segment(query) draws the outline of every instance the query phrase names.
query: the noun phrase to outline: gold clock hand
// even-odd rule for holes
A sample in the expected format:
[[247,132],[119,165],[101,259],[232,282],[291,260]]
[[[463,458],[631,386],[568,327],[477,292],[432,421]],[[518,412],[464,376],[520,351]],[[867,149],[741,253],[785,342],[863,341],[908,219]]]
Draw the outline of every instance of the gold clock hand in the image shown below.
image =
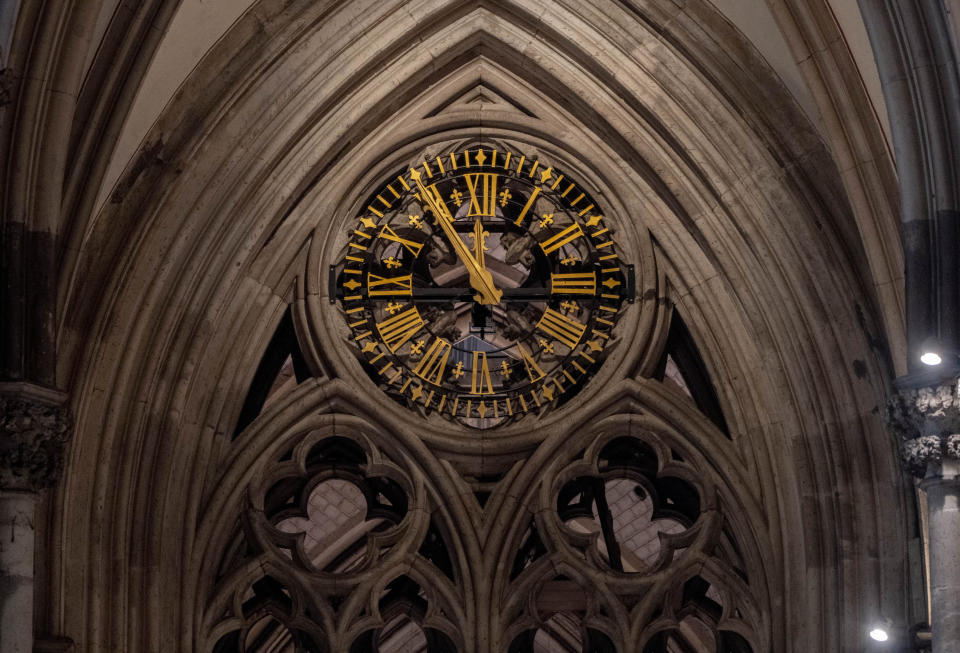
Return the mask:
[[[479,292],[474,299],[482,304],[499,304],[502,297],[502,291],[495,286],[490,273],[482,263],[482,257],[479,262],[471,253],[453,227],[453,219],[442,200],[433,196],[432,207],[439,210],[434,212],[439,216],[438,221],[446,236],[468,270],[471,286]],[[426,192],[428,197],[433,195],[432,189],[423,188],[418,182],[419,186]]]
[[420,181],[420,172],[411,169],[411,177],[416,183],[419,192],[437,218],[438,223],[457,255],[469,270],[477,269],[476,262],[459,236],[453,226],[453,218],[442,199],[438,198],[432,189],[426,188]]
[[496,287],[488,270],[478,263],[465,244],[456,232],[453,226],[453,218],[442,199],[436,196],[434,189],[425,187],[420,180],[421,174],[415,168],[410,174],[416,185],[421,197],[433,212],[436,217],[437,221],[454,250],[467,269],[471,286],[479,292],[474,298],[480,304],[499,304],[502,296],[502,291]]
[[474,257],[481,269],[486,270],[484,252],[486,248],[485,243],[485,238],[490,233],[485,231],[481,220],[478,218],[475,223],[473,236],[474,240]]

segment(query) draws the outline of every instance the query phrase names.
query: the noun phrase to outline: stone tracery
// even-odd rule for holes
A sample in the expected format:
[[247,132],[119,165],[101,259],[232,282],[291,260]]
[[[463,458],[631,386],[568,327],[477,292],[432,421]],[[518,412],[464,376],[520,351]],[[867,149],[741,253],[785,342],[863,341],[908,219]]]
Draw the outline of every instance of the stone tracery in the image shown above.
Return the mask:
[[[217,653],[246,649],[249,641],[301,643],[305,650],[401,650],[401,644],[425,651],[470,650],[472,636],[461,619],[493,607],[490,619],[503,629],[498,641],[512,650],[575,650],[584,645],[605,651],[671,651],[681,644],[708,652],[763,650],[762,601],[750,586],[739,535],[731,535],[732,524],[719,508],[716,481],[707,480],[689,436],[650,419],[612,414],[587,433],[557,434],[557,439],[573,436],[584,449],[580,458],[551,460],[526,488],[510,483],[522,461],[513,463],[514,472],[486,485],[493,495],[481,505],[482,520],[507,525],[505,542],[487,539],[474,550],[501,551],[494,582],[503,596],[488,607],[478,602],[477,586],[464,585],[464,565],[483,575],[490,573],[477,560],[449,559],[453,547],[443,537],[453,529],[467,536],[462,520],[470,516],[429,507],[445,501],[431,489],[431,474],[400,451],[390,432],[342,415],[320,430],[295,427],[267,463],[260,462],[249,487],[247,505],[234,504],[243,514],[242,545],[232,544],[222,552],[233,560],[219,563],[221,572],[208,620]],[[268,410],[250,426],[258,440],[269,441],[272,433],[289,429]],[[344,527],[336,534],[312,521],[312,510],[331,508],[323,515]],[[529,497],[519,512],[505,498],[514,491]],[[235,607],[225,620],[210,619],[229,603]],[[350,506],[335,513],[333,506],[347,502]],[[709,427],[700,437],[717,437]],[[459,461],[460,469],[470,469],[470,461]],[[274,570],[258,577],[255,569]]]
[[[248,650],[249,630],[261,623],[264,611],[288,632],[267,637],[265,626],[258,626],[258,641],[266,638],[275,646],[306,646],[308,650],[336,651],[382,639],[395,645],[417,640],[416,632],[428,640],[459,640],[463,624],[455,625],[448,616],[460,612],[448,603],[453,589],[444,571],[432,564],[429,551],[422,555],[431,525],[423,484],[385,457],[371,441],[361,436],[343,437],[327,430],[302,432],[293,448],[263,468],[261,477],[249,487],[248,504],[242,511],[242,546],[228,549],[234,571],[221,575],[213,605],[228,606],[226,619],[216,620],[216,612],[211,613],[211,634],[235,627],[219,637],[214,651]],[[322,506],[327,511],[319,516],[337,524],[314,521],[312,511]],[[397,627],[404,617],[411,619],[405,629]],[[255,600],[262,592],[273,598]],[[256,570],[275,570],[258,576]]]

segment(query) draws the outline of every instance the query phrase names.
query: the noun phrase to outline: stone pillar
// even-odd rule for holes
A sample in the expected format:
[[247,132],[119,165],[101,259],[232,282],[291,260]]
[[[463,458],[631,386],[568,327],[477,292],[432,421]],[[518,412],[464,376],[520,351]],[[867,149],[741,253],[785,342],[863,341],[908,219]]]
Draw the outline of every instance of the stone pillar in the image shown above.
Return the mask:
[[33,615],[34,511],[37,494],[30,492],[14,492],[0,491],[0,651],[15,653],[30,653],[32,646]]
[[950,473],[924,480],[921,485],[927,494],[929,517],[928,537],[931,551],[930,568],[931,598],[933,614],[932,634],[934,653],[960,653],[960,549],[957,544],[960,536],[960,466],[957,459],[943,461],[945,466],[950,465]]
[[889,424],[903,441],[903,460],[907,470],[918,479],[927,496],[928,518],[927,538],[930,560],[929,576],[931,585],[932,641],[933,653],[960,653],[960,378],[931,387],[904,389],[891,399],[888,409]]
[[34,385],[22,383],[0,383],[0,651],[7,653],[31,653],[33,648],[34,564],[34,535],[35,507],[40,491],[54,484],[59,477],[63,466],[63,453],[70,431],[62,394]]

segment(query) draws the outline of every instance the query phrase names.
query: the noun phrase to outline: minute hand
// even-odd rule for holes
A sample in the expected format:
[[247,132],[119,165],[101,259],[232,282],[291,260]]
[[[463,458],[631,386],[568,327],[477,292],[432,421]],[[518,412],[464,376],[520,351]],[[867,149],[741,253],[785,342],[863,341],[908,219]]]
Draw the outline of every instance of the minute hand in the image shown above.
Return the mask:
[[414,169],[411,173],[411,178],[415,181],[420,195],[425,201],[433,212],[452,247],[466,267],[469,274],[470,285],[479,293],[473,297],[479,304],[499,304],[502,296],[502,291],[495,286],[489,271],[478,263],[453,227],[453,219],[442,199],[436,196],[434,188],[427,188],[420,182],[420,173]]

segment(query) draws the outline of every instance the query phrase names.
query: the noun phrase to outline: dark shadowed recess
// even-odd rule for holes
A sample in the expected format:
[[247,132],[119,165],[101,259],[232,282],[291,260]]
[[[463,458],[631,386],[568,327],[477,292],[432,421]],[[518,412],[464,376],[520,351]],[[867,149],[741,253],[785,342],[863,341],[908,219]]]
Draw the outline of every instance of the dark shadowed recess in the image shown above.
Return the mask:
[[288,307],[266,349],[252,381],[242,408],[233,437],[234,439],[260,414],[272,390],[287,366],[291,367],[297,383],[309,378],[310,374],[296,335],[289,307]]
[[706,416],[730,439],[730,433],[722,411],[718,397],[703,360],[690,333],[678,312],[674,309],[664,354],[656,370],[655,379],[664,380],[669,358],[672,358],[683,377],[691,397],[701,412]]

